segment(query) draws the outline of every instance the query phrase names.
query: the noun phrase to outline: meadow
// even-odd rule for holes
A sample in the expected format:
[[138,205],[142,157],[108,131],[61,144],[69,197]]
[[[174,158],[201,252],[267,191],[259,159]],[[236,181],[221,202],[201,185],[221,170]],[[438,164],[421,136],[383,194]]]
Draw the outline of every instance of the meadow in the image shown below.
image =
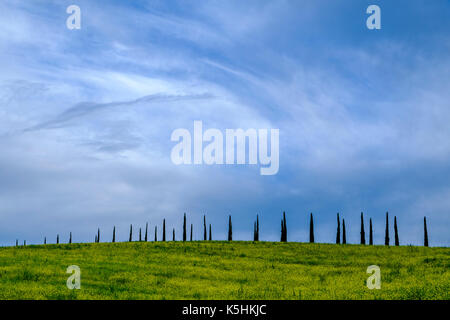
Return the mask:
[[[224,241],[195,241],[191,242],[138,242],[36,245],[0,248],[0,299],[226,299],[415,299],[450,299],[450,248],[402,246],[398,247],[324,244]],[[81,270],[81,289],[69,290],[66,285],[67,277],[66,268],[71,265],[78,265]],[[381,270],[381,289],[369,290],[365,284],[369,275],[366,271],[369,265],[378,265]]]

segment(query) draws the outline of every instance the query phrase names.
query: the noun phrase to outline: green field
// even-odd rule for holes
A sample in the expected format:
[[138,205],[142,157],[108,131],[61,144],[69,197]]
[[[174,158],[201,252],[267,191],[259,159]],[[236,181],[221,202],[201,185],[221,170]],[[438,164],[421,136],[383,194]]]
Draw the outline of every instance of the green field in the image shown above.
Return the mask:
[[[450,299],[450,248],[430,248],[406,246],[397,247],[346,245],[260,242],[212,242],[152,242],[72,244],[0,248],[0,299],[446,299]],[[369,290],[366,285],[367,274],[366,270],[369,265],[378,265],[381,269],[381,290]],[[66,268],[70,265],[78,265],[81,269],[81,290],[69,290],[66,286],[66,281],[70,274],[66,274]]]

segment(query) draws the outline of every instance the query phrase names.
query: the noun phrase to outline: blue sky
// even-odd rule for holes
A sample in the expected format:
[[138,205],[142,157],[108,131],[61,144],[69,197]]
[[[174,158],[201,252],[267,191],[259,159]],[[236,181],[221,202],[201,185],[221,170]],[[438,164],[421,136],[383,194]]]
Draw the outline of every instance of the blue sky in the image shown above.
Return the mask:
[[[98,226],[108,240],[114,224],[118,228],[118,239],[126,240],[129,226],[161,226],[163,217],[180,235],[183,212],[187,213],[198,240],[201,236],[201,218],[206,213],[215,239],[225,239],[228,213],[233,215],[234,236],[238,239],[250,239],[255,215],[259,213],[262,240],[278,240],[282,211],[287,212],[289,241],[308,241],[308,213],[314,212],[317,242],[333,242],[335,235],[335,216],[338,211],[346,220],[349,242],[358,243],[360,211],[374,220],[375,243],[383,243],[385,211],[398,218],[401,244],[422,244],[422,218],[427,215],[431,245],[449,245],[450,179],[450,2],[443,1],[132,1],[6,1],[0,3],[0,212],[0,244],[12,245],[16,238],[39,244],[45,235],[51,241],[58,233],[63,241],[73,231],[75,241],[92,241]],[[171,132],[179,127],[192,130],[193,120],[202,120],[205,128],[278,128],[280,132],[280,170],[276,176],[261,176],[257,166],[176,166],[170,161]],[[365,10],[372,3],[381,7],[381,30],[367,30]],[[71,3],[81,7],[81,30],[68,30],[66,9]]]

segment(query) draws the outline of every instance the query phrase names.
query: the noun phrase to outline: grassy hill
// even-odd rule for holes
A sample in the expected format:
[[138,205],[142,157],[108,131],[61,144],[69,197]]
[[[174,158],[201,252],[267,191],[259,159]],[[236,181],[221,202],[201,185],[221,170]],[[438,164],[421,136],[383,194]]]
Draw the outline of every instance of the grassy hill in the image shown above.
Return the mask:
[[[294,243],[245,242],[148,242],[50,245],[0,248],[0,299],[6,299],[450,299],[450,248],[398,247]],[[66,286],[66,268],[70,265],[78,265],[81,269],[81,290],[69,290]],[[366,286],[366,279],[370,276],[366,272],[368,265],[378,265],[381,269],[381,290],[369,290]]]

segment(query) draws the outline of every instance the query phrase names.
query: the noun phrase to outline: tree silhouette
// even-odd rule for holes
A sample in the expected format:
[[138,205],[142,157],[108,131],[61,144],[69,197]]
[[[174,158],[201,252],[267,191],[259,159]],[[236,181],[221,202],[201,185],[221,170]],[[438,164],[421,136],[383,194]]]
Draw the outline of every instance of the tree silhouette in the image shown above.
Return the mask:
[[340,222],[339,213],[337,213],[337,225],[336,240],[336,244],[340,244],[341,240],[340,242]]
[[229,215],[228,233],[228,241],[232,241],[232,224],[231,215]]

